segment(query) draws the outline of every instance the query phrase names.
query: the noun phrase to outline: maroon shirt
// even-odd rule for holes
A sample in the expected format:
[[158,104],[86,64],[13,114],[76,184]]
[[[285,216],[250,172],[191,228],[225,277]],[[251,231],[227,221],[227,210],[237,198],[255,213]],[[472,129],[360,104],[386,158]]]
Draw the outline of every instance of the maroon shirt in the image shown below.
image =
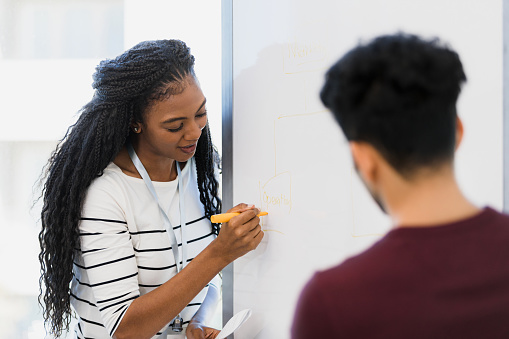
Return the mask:
[[303,290],[299,300],[292,328],[292,339],[335,338],[412,338],[509,338],[509,216],[501,214],[490,208],[485,208],[481,213],[471,218],[450,224],[423,228],[398,228],[391,231],[368,250],[331,269],[316,273]]

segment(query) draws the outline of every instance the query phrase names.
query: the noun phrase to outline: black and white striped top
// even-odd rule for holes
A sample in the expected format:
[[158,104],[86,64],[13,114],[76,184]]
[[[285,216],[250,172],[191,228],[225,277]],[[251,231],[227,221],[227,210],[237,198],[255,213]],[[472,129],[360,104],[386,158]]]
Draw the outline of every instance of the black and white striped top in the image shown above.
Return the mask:
[[[104,171],[103,175],[94,180],[87,192],[80,224],[80,238],[81,248],[76,250],[73,280],[71,290],[71,302],[79,317],[76,333],[78,338],[107,338],[112,336],[129,306],[134,299],[151,291],[167,281],[176,274],[176,268],[169,238],[164,226],[158,206],[142,179],[127,176],[112,162]],[[215,237],[209,220],[204,217],[204,209],[199,199],[194,158],[191,158],[182,171],[185,190],[187,253],[189,262],[208,245]],[[162,206],[169,206],[167,213],[175,232],[181,254],[181,243],[178,180],[170,182],[153,182]],[[180,314],[186,325],[200,306],[207,292],[206,286]],[[217,276],[211,283],[219,287],[220,282]]]

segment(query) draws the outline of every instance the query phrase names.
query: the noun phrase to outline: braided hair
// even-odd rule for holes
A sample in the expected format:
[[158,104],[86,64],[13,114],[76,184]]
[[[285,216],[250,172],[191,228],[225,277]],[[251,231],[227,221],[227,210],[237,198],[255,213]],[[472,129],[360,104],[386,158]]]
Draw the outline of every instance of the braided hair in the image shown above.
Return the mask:
[[[70,127],[50,157],[43,176],[41,221],[42,227],[39,237],[41,251],[39,257],[41,269],[39,302],[43,308],[43,315],[51,333],[59,337],[69,326],[72,313],[70,305],[70,285],[73,275],[73,259],[76,250],[80,248],[78,227],[84,198],[88,187],[95,178],[101,175],[108,164],[113,161],[128,139],[131,121],[143,121],[143,112],[153,100],[160,100],[182,92],[183,80],[190,75],[194,77],[194,59],[185,43],[178,40],[143,41],[115,59],[102,61],[97,67],[93,78],[94,98],[80,110],[80,116],[76,123]],[[215,177],[215,166],[220,169],[220,158],[212,143],[208,123],[202,131],[195,154],[200,199],[207,218],[221,210],[221,201],[218,194],[218,182]],[[219,234],[219,224],[212,224],[213,232]]]

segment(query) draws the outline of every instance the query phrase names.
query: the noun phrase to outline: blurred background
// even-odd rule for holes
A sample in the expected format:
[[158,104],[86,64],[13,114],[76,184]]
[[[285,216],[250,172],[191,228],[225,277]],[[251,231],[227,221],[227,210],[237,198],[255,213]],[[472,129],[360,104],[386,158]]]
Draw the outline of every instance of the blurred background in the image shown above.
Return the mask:
[[[206,98],[213,141],[221,151],[221,1],[199,0],[176,1],[170,0],[0,0],[0,112],[2,124],[0,133],[0,268],[0,339],[15,338],[52,338],[45,335],[41,309],[37,300],[39,289],[38,235],[40,228],[39,216],[41,205],[37,200],[41,192],[37,184],[43,168],[59,140],[63,137],[68,127],[76,120],[79,109],[92,98],[92,74],[100,60],[115,57],[140,41],[147,40],[176,38],[187,42],[196,58],[196,72]],[[72,325],[67,338],[74,338]]]

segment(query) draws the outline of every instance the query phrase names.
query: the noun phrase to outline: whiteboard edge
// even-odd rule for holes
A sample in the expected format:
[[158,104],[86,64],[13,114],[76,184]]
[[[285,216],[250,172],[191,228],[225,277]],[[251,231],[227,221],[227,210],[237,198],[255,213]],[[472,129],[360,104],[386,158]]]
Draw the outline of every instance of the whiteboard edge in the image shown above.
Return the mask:
[[503,133],[503,146],[502,150],[503,164],[503,212],[509,212],[509,178],[508,174],[509,168],[509,156],[506,151],[509,151],[509,0],[503,0],[503,66]]
[[[222,194],[223,212],[233,207],[233,105],[233,0],[221,0],[221,25],[222,47],[222,152]],[[224,326],[228,320],[233,317],[233,262],[222,270],[222,321]],[[233,334],[227,337],[233,339]]]

